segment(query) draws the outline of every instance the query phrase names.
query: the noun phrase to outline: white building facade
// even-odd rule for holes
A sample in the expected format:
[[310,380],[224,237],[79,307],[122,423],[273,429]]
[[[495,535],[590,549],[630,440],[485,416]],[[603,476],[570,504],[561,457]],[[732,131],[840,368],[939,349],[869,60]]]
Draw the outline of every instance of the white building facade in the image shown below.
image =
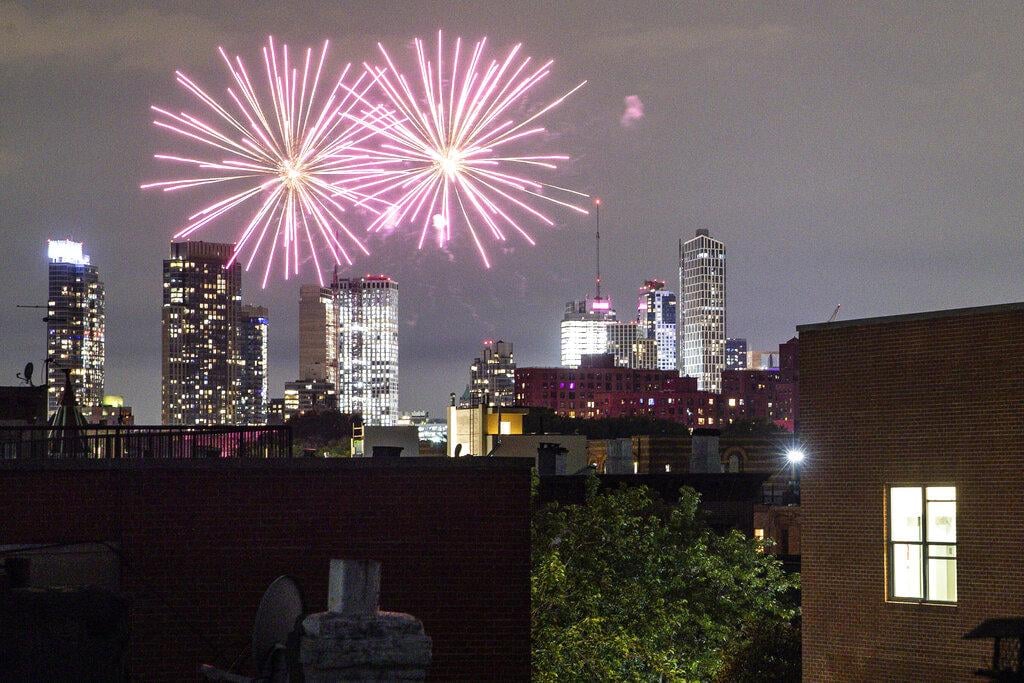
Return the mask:
[[710,237],[708,230],[698,229],[694,238],[679,244],[679,272],[682,307],[682,324],[679,328],[679,369],[682,374],[697,378],[699,390],[721,392],[721,372],[725,364],[726,324],[726,249],[724,243]]
[[607,353],[609,345],[608,324],[616,322],[616,315],[609,298],[595,298],[586,301],[580,300],[567,302],[560,327],[561,335],[561,343],[560,364],[564,367],[579,367],[582,355]]
[[394,426],[398,417],[399,376],[398,355],[398,286],[396,281],[384,275],[371,275],[361,278],[341,278],[331,284],[336,296],[338,339],[337,353],[338,375],[337,397],[339,410],[344,413],[362,414],[364,425],[377,426]]

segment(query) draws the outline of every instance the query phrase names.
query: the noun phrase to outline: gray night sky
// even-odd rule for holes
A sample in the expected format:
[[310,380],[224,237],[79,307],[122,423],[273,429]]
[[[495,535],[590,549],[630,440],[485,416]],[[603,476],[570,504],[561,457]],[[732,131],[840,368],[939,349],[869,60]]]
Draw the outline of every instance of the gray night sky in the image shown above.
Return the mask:
[[[703,226],[728,244],[728,334],[748,337],[754,347],[771,347],[793,335],[796,324],[825,320],[839,301],[847,318],[1023,300],[1024,174],[1024,5],[1016,3],[811,4],[800,9],[725,3],[507,2],[487,3],[366,2],[85,5],[79,8],[0,2],[0,296],[0,384],[13,384],[24,362],[44,357],[44,327],[35,311],[14,308],[17,303],[46,303],[45,239],[70,236],[84,242],[107,287],[107,392],[124,394],[142,424],[159,421],[161,264],[172,232],[200,198],[139,191],[140,182],[169,177],[150,155],[184,148],[152,127],[149,104],[195,109],[172,78],[179,67],[221,95],[227,82],[215,51],[217,44],[254,62],[268,32],[296,47],[332,39],[331,64],[374,59],[377,39],[399,54],[412,36],[432,37],[437,29],[472,39],[485,35],[501,50],[520,40],[534,58],[556,58],[555,70],[537,94],[551,98],[586,78],[590,83],[547,119],[552,147],[575,157],[557,176],[559,183],[602,195],[603,278],[621,314],[634,307],[636,288],[648,276],[676,281],[676,241]],[[358,260],[352,273],[389,272],[400,284],[401,408],[440,411],[449,391],[461,392],[483,337],[514,340],[519,364],[557,364],[558,325],[564,301],[586,295],[592,287],[592,223],[573,214],[556,212],[559,228],[534,227],[537,248],[513,239],[486,273],[466,239],[447,252],[416,249],[414,232],[367,240],[373,255]],[[297,373],[297,282],[274,282],[262,292],[254,272],[243,280],[243,298],[271,309],[271,396]],[[640,98],[646,115],[628,127],[621,124],[627,95]],[[227,221],[201,238],[229,241],[238,225]]]

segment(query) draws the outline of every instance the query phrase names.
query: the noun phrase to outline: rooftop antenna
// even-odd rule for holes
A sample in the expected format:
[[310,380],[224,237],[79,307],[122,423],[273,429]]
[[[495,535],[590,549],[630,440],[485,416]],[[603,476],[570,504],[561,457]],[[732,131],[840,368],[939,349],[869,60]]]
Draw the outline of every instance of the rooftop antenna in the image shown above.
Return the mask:
[[599,197],[594,199],[596,220],[596,299],[601,300],[601,286],[600,263],[600,212],[601,200]]

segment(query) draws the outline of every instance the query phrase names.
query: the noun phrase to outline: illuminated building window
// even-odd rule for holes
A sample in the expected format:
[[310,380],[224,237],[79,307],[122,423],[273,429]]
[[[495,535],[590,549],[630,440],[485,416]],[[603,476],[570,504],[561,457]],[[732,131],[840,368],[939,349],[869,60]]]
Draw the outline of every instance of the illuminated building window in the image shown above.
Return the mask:
[[888,561],[888,598],[895,601],[956,603],[957,599],[956,566],[957,562],[956,515],[956,488],[952,486],[894,486],[889,488]]

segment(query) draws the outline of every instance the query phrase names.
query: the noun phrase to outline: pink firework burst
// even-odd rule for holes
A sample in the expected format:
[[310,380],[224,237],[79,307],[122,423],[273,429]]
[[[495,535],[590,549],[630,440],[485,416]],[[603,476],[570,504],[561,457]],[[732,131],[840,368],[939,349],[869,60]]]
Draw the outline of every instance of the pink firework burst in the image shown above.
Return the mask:
[[308,249],[322,284],[323,278],[317,245],[324,244],[334,263],[353,263],[339,237],[342,232],[363,254],[369,252],[342,220],[343,203],[359,202],[375,213],[384,202],[346,186],[347,179],[364,177],[365,158],[351,149],[371,136],[377,109],[363,103],[372,79],[362,72],[350,85],[345,82],[351,65],[346,65],[332,87],[320,87],[329,45],[325,40],[317,58],[310,47],[298,63],[291,63],[287,44],[277,48],[271,36],[262,51],[265,74],[265,93],[260,95],[240,57],[230,58],[222,48],[218,48],[233,81],[226,91],[231,104],[223,106],[184,73],[176,72],[176,81],[200,101],[213,116],[213,124],[187,111],[176,113],[154,106],[155,125],[185,138],[204,152],[193,155],[155,154],[156,159],[183,165],[191,170],[187,177],[145,184],[141,188],[158,188],[170,192],[218,185],[232,188],[230,193],[188,217],[188,223],[173,236],[184,239],[227,213],[246,211],[245,226],[237,238],[232,262],[247,250],[246,271],[260,252],[267,253],[262,284],[266,285],[276,255],[283,263],[285,279],[298,274],[300,262]]
[[571,202],[573,197],[584,198],[588,195],[534,179],[530,171],[556,169],[556,163],[569,158],[559,154],[521,155],[515,149],[526,140],[542,135],[546,129],[534,122],[584,85],[585,81],[532,113],[517,119],[516,112],[549,73],[553,60],[534,67],[516,44],[501,61],[485,58],[485,38],[464,52],[461,39],[456,39],[450,60],[445,58],[443,36],[439,31],[435,63],[427,53],[423,40],[414,40],[419,77],[413,88],[381,44],[377,44],[387,68],[365,64],[388,108],[357,122],[382,137],[379,148],[362,150],[375,164],[352,189],[369,193],[369,199],[387,198],[392,205],[372,221],[367,230],[380,230],[408,222],[420,227],[420,249],[433,229],[439,246],[451,240],[453,223],[464,225],[487,267],[491,267],[480,233],[489,231],[494,240],[505,241],[509,227],[533,245],[534,241],[521,222],[523,215],[551,226],[555,223],[536,206],[548,203],[586,214],[588,210]]

